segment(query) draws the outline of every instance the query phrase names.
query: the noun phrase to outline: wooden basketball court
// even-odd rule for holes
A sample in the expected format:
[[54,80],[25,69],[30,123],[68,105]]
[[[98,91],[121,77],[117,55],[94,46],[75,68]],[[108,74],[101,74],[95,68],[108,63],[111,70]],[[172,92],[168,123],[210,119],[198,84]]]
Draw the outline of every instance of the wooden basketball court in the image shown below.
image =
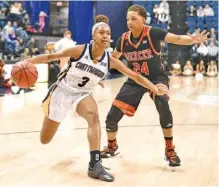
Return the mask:
[[[172,77],[170,93],[171,97],[170,104],[174,119],[174,141],[176,146],[176,150],[182,161],[182,166],[173,171],[164,160],[164,142],[162,132],[159,123],[158,114],[153,103],[146,93],[139,108],[134,117],[124,117],[120,123],[118,138],[120,153],[117,157],[105,160],[103,160],[103,165],[110,168],[115,177],[115,182],[108,183],[92,179],[87,176],[87,171],[89,156],[87,137],[87,123],[71,110],[68,116],[64,121],[51,143],[47,145],[42,145],[39,140],[39,132],[41,128],[43,117],[43,113],[41,107],[41,101],[45,95],[47,90],[47,84],[38,84],[36,90],[30,93],[0,97],[0,186],[111,186],[218,186],[218,78],[205,78],[199,82],[195,80],[195,77]],[[127,79],[123,77],[105,81],[106,88],[97,87],[94,94],[98,103],[102,130],[102,147],[106,142],[105,124],[104,120],[114,98],[122,84]]]

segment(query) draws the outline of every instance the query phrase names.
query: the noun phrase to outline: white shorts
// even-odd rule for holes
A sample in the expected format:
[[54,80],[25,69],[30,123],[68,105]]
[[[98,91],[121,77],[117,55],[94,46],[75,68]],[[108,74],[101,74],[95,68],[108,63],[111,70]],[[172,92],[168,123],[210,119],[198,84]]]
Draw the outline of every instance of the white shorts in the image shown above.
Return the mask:
[[72,93],[65,90],[56,85],[52,85],[54,86],[51,86],[45,98],[42,103],[42,106],[45,116],[54,121],[61,123],[61,121],[63,121],[66,116],[71,108],[76,105],[82,100],[86,97],[91,95],[91,93],[84,92],[78,93]]

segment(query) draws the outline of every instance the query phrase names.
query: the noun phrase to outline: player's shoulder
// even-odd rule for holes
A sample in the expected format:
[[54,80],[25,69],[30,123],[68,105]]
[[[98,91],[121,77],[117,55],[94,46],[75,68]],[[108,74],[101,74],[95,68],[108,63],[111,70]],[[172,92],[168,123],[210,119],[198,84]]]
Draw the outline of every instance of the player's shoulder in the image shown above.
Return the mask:
[[88,44],[84,44],[80,45],[77,45],[73,47],[65,49],[68,50],[69,53],[71,53],[71,57],[73,57],[74,61],[76,61],[80,59],[84,56],[86,51],[87,51],[87,48]]
[[130,33],[129,32],[131,31],[127,31],[125,32],[120,36]]
[[164,30],[158,27],[149,26],[150,28],[150,32],[160,31],[164,31]]
[[76,45],[72,47],[71,48],[80,52],[81,51],[82,52],[87,49],[89,44],[82,44],[80,45]]
[[127,40],[130,32],[131,31],[126,31],[128,32],[124,32],[120,37],[120,39],[125,40],[126,38]]

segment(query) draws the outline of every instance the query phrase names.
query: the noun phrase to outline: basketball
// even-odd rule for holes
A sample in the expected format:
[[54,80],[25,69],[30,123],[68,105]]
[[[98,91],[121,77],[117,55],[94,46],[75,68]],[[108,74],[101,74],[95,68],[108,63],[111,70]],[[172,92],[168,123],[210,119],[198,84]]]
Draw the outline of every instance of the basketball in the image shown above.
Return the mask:
[[33,63],[26,61],[22,61],[17,63],[12,67],[11,76],[12,80],[14,83],[16,85],[21,88],[28,88],[34,84],[36,83],[38,77],[38,73],[37,69]]

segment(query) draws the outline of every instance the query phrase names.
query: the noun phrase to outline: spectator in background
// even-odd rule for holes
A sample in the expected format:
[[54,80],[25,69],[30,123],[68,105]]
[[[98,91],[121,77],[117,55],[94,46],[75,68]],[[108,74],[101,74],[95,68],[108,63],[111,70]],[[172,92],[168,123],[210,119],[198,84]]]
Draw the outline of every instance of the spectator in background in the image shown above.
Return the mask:
[[196,35],[200,34],[200,28],[196,28],[193,34],[191,35]]
[[213,41],[211,41],[209,46],[208,47],[208,55],[209,59],[208,57],[209,61],[213,60],[216,61],[218,54],[218,47],[216,47]]
[[62,39],[57,42],[56,42],[54,47],[55,51],[59,51],[65,49],[73,47],[76,45],[76,42],[72,40],[72,35],[71,31],[68,30],[64,32],[64,35]]
[[173,75],[181,75],[182,71],[181,70],[181,66],[179,61],[175,61],[177,62],[174,64],[172,64],[172,71],[170,71],[170,74]]
[[161,12],[164,12],[169,14],[169,5],[167,1],[166,0],[162,0],[159,6]]
[[13,2],[15,3],[11,4],[10,10],[10,14],[21,15],[19,3],[17,2]]
[[24,40],[24,44],[25,42],[26,44],[29,39],[29,35],[28,35],[26,30],[24,30],[23,26],[20,26],[16,31],[18,37],[22,38]]
[[18,42],[17,40],[15,46],[15,52],[18,53],[16,54],[20,56],[20,54],[24,52],[25,46],[23,39],[24,38],[19,38]]
[[16,21],[20,22],[22,19],[21,7],[21,3],[15,2],[12,4],[11,3],[9,18],[15,21]]
[[201,43],[197,50],[197,51],[199,54],[201,58],[202,59],[206,61],[207,59],[206,60],[208,53],[208,48],[203,44],[205,43]]
[[213,41],[215,45],[219,46],[218,45],[218,36],[215,32],[215,30],[216,29],[212,28],[211,27],[210,32],[209,38],[211,38],[211,40],[209,40],[209,45],[211,41]]
[[158,24],[159,22],[159,18],[158,20],[159,15],[159,11],[160,11],[159,7],[156,3],[153,8],[153,13],[154,13],[152,21],[154,24]]
[[155,4],[153,8],[153,13],[155,14],[156,12],[158,15],[160,10],[158,4]]
[[16,32],[17,28],[18,28],[18,24],[17,21],[14,21],[13,24],[13,26],[12,26],[15,32]]
[[[56,51],[65,50],[63,49],[74,47],[76,44],[76,42],[71,39],[72,35],[71,31],[68,30],[64,32],[64,37],[62,39],[55,43],[54,47],[55,51]],[[64,65],[69,59],[70,58],[62,58],[64,59],[60,59],[60,67],[61,69]]]
[[26,30],[27,32],[36,33],[38,32],[37,29],[30,24],[26,25]]
[[4,29],[3,27],[3,32],[7,35],[9,35],[13,29],[11,21],[9,21],[8,20],[7,25],[5,25]]
[[199,57],[199,53],[197,52],[198,46],[198,44],[194,44],[196,45],[193,45],[190,51],[190,55],[192,63],[198,64],[197,63],[199,62],[200,58]]
[[215,33],[215,29],[213,28],[211,28],[210,32],[210,36],[209,34],[210,38],[213,38],[215,40],[219,39],[217,38],[217,34]]
[[195,17],[196,15],[196,11],[193,5],[191,5],[189,11],[189,16],[191,17]]
[[1,58],[0,60],[0,87],[3,88],[10,88],[12,85],[12,81],[9,79],[5,79],[5,72],[4,67],[5,63]]
[[30,26],[30,19],[28,14],[26,13],[23,18],[22,22],[23,22],[25,29],[29,24]]
[[197,11],[197,17],[205,18],[204,17],[205,13],[202,6],[199,6],[198,10]]
[[29,52],[31,56],[36,55],[40,54],[39,53],[39,50],[38,50],[36,42],[34,37],[31,37],[29,41],[27,43],[26,47],[29,48]]
[[5,19],[5,15],[4,10],[3,12],[0,8],[0,17],[1,19]]
[[25,48],[23,52],[24,53],[21,53],[20,57],[20,61],[22,61],[26,59],[31,58],[30,52],[28,48]]
[[8,38],[12,41],[16,41],[17,39],[16,35],[14,30],[12,30],[10,34],[9,33]]
[[149,12],[147,12],[146,24],[149,25],[151,24],[151,16]]
[[26,10],[23,9],[22,3],[18,3],[18,6],[21,14],[23,17],[26,13]]
[[204,75],[205,73],[205,67],[204,62],[202,59],[199,64],[196,65],[196,73],[195,71],[196,74],[200,73]]
[[188,60],[184,66],[183,71],[182,75],[183,74],[185,76],[192,76],[194,73],[193,67],[190,61]]
[[217,76],[217,67],[214,61],[212,60],[211,59],[209,66],[208,64],[207,73],[206,72],[207,76],[214,77],[212,76]]
[[158,18],[161,23],[161,28],[163,29],[167,29],[169,18],[169,14],[166,13],[166,12],[162,12],[160,13]]
[[210,5],[206,4],[204,10],[204,15],[207,16],[214,16],[214,12],[212,8],[208,6]]
[[39,15],[39,26],[40,24],[39,32],[43,32],[43,30],[45,26],[45,17],[47,17],[47,14],[43,11],[41,11]]

